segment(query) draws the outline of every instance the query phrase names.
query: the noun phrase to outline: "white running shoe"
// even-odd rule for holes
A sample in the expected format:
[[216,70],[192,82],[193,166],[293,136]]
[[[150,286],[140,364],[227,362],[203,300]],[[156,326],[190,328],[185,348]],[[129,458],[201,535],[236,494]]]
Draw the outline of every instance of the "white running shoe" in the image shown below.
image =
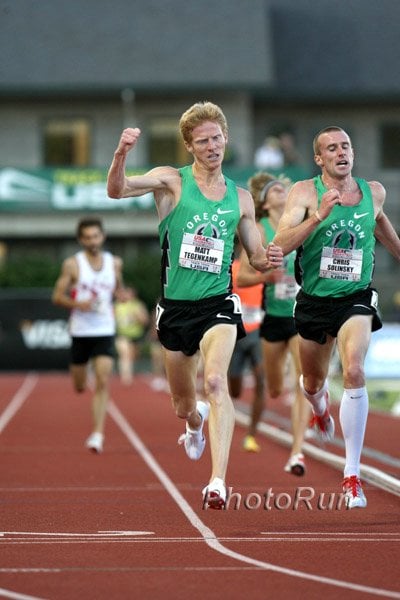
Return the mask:
[[186,422],[186,432],[179,437],[178,444],[184,444],[185,450],[188,457],[192,460],[199,460],[203,453],[206,442],[203,432],[204,423],[207,419],[209,414],[209,404],[199,400],[196,404],[196,408],[202,419],[202,420],[199,430],[191,430]]
[[85,442],[85,446],[90,450],[95,453],[101,453],[103,450],[104,435],[101,433],[97,432],[93,432]]
[[284,471],[292,474],[298,476],[303,476],[306,470],[304,456],[302,453],[298,453],[289,457],[289,458],[284,468]]
[[361,480],[355,475],[354,476],[346,477],[343,481],[342,485],[346,503],[346,507],[350,509],[355,508],[365,508],[367,505],[367,500],[362,488]]
[[219,478],[215,478],[202,490],[203,500],[203,510],[208,508],[218,510],[222,510],[225,506],[227,493],[225,484],[223,480]]

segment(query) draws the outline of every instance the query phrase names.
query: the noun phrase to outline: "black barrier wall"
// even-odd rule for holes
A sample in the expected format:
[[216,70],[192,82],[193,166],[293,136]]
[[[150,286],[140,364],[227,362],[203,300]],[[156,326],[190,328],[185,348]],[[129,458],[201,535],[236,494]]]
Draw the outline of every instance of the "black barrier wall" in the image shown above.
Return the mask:
[[54,306],[51,301],[51,289],[12,289],[8,290],[0,290],[0,370],[68,370],[69,360],[70,337],[68,330],[68,323],[69,313],[64,309]]

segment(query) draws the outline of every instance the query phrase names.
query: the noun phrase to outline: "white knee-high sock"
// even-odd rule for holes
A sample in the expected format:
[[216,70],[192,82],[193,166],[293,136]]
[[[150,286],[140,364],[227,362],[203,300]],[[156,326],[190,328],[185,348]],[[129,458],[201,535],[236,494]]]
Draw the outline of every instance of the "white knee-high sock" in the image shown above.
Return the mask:
[[364,438],[368,414],[368,395],[365,387],[354,389],[344,389],[340,409],[339,416],[345,443],[346,457],[344,472],[344,477],[355,475],[359,477],[360,473],[360,461]]
[[311,403],[314,414],[318,416],[322,416],[327,408],[325,394],[328,390],[328,383],[326,379],[321,389],[315,394],[311,394],[307,392],[304,388],[303,381],[303,375],[300,375],[299,382],[301,390],[303,394],[306,398]]

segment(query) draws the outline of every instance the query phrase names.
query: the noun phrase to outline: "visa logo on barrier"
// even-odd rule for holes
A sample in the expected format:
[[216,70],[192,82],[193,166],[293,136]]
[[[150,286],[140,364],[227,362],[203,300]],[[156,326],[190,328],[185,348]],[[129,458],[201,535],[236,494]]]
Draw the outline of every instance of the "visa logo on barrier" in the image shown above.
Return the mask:
[[20,323],[20,330],[25,346],[29,349],[68,349],[71,345],[71,340],[68,328],[68,322],[59,318],[58,320],[25,320]]

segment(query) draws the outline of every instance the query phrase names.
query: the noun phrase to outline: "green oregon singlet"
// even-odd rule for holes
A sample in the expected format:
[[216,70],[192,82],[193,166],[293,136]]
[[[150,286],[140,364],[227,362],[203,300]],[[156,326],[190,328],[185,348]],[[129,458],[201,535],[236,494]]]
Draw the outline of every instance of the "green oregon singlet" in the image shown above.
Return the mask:
[[[374,210],[371,189],[364,179],[354,178],[362,192],[362,200],[355,206],[335,205],[328,217],[323,220],[309,236],[298,250],[296,272],[301,281],[303,291],[309,295],[341,297],[367,288],[371,282],[374,268],[374,259],[375,239],[374,235],[375,225]],[[321,176],[316,176],[314,182],[318,196],[318,208],[322,197],[327,190],[321,181]]]
[[231,265],[233,258],[235,233],[240,219],[240,207],[236,185],[232,180],[225,178],[226,190],[224,198],[219,201],[208,200],[201,192],[196,183],[192,173],[192,165],[179,169],[182,180],[182,190],[179,202],[167,217],[160,222],[159,227],[160,242],[162,253],[162,296],[167,299],[194,301],[231,292]]
[[[299,289],[294,276],[294,267],[296,252],[295,250],[284,257],[282,268],[284,272],[282,279],[276,283],[267,283],[264,287],[263,307],[267,315],[283,317],[292,317],[296,294]],[[267,240],[272,240],[276,233],[271,224],[268,217],[260,218],[260,224],[264,227],[265,235]]]

